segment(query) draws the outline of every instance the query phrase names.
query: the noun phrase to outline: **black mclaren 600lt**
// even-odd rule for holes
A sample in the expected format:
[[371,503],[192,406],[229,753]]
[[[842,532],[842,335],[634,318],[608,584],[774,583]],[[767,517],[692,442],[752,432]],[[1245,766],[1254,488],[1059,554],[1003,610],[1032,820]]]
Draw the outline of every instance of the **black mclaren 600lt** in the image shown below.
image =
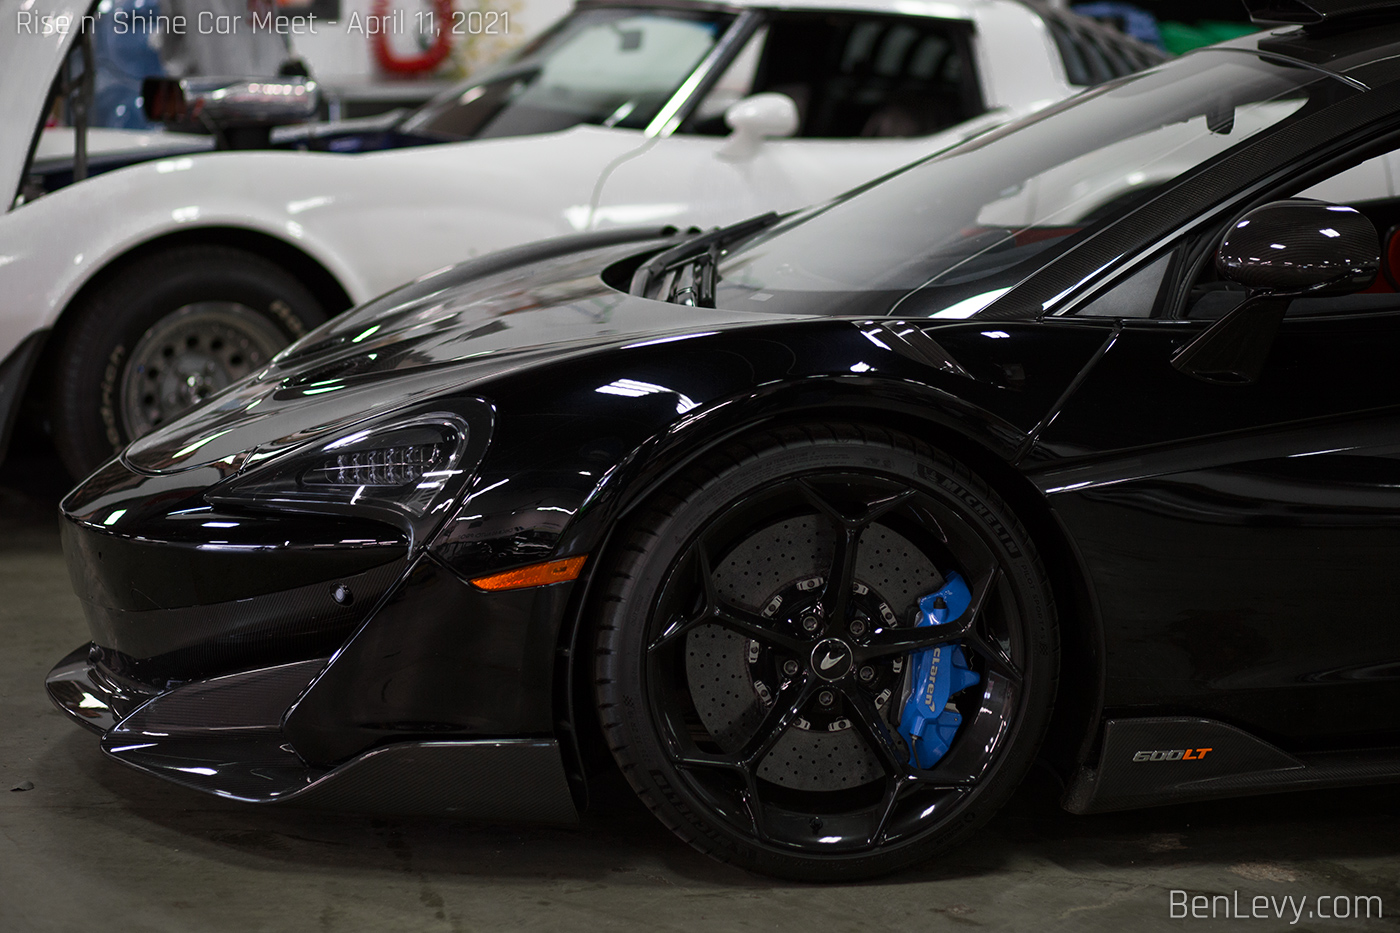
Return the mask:
[[429,275],[321,327],[256,374],[139,441],[88,478],[63,503],[65,553],[93,635],[49,675],[50,695],[118,761],[196,790],[251,803],[569,822],[586,803],[590,778],[613,761],[660,820],[694,848],[758,871],[811,880],[867,877],[921,860],[978,831],[1040,756],[1065,777],[1064,807],[1082,814],[1231,795],[1400,780],[1400,8],[1373,0],[1273,0],[1258,15],[1266,30],[1103,86],[804,212],[709,231],[609,230],[519,248]]

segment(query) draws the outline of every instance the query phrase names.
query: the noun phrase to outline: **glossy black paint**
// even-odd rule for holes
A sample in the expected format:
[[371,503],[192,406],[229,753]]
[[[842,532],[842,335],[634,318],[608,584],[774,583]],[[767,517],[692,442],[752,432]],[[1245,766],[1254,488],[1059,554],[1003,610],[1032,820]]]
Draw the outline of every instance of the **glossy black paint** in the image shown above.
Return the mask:
[[1098,767],[1081,769],[1062,801],[1066,809],[1077,814],[1105,812],[1147,806],[1304,789],[1320,789],[1400,781],[1400,756],[1393,747],[1293,756],[1237,728],[1217,721],[1192,717],[1147,717],[1107,721]]
[[1245,385],[1257,381],[1270,353],[1277,331],[1293,299],[1353,294],[1373,286],[1381,269],[1380,238],[1372,221],[1357,209],[1304,199],[1292,199],[1268,203],[1247,213],[1228,230],[1215,253],[1217,274],[1248,289],[1247,299],[1172,356],[1173,368],[1206,381]]
[[1262,25],[1297,24],[1309,26],[1317,26],[1363,16],[1376,20],[1393,19],[1400,15],[1396,5],[1372,0],[1243,0],[1253,22]]
[[[934,369],[868,337],[871,325],[840,321],[813,321],[634,348],[555,367],[556,379],[544,384],[530,372],[501,380],[499,429],[477,479],[469,507],[447,522],[431,547],[447,563],[467,576],[545,556],[588,553],[632,502],[698,452],[758,423],[804,417],[829,417],[842,409],[896,422],[910,418],[955,431],[1010,459],[1105,338],[1075,325],[991,329],[971,323],[941,327],[937,339],[952,358],[966,357],[980,378]],[[659,388],[638,396],[599,391],[626,381]],[[927,322],[912,322],[904,329],[929,328]]]
[[1210,382],[1232,385],[1246,385],[1257,381],[1266,363],[1279,327],[1294,295],[1252,294],[1246,300],[1172,355],[1171,363],[1174,368],[1187,375]]
[[[329,655],[353,631],[378,599],[404,572],[408,545],[402,533],[378,523],[329,516],[233,515],[215,510],[201,496],[214,470],[196,470],[173,476],[142,476],[113,461],[93,475],[79,493],[64,500],[68,521],[60,528],[71,579],[106,669],[144,683],[161,685],[263,665]],[[351,602],[335,600],[337,586],[355,595]]]
[[469,585],[428,556],[419,560],[387,602],[332,660],[328,667],[288,712],[282,729],[304,759],[322,767],[337,764],[381,742],[452,735],[552,735],[555,727],[549,686],[553,673],[553,652],[540,649],[554,643],[572,583],[489,594]]
[[1086,813],[1125,809],[1165,799],[1184,800],[1209,798],[1209,786],[1220,779],[1245,775],[1275,780],[1280,772],[1293,772],[1295,777],[1306,768],[1302,761],[1237,728],[1215,721],[1189,717],[1110,720],[1104,725],[1104,745],[1097,770],[1081,772],[1066,795],[1065,805],[1071,812]]
[[[1400,126],[1400,86],[1347,91],[1292,127],[1207,167],[1081,241],[970,320],[881,319],[690,308],[626,294],[637,267],[678,240],[659,229],[586,236],[498,254],[413,283],[337,320],[253,378],[130,448],[65,499],[67,549],[97,648],[65,659],[50,686],[57,703],[76,716],[83,696],[108,697],[113,725],[129,710],[120,677],[173,697],[180,682],[277,664],[317,662],[318,674],[286,702],[274,733],[245,738],[246,753],[204,746],[197,755],[290,768],[302,785],[384,749],[515,737],[577,755],[591,711],[578,685],[596,583],[630,511],[695,458],[754,427],[834,419],[877,423],[915,435],[973,465],[1021,513],[1051,565],[1068,656],[1058,740],[1087,774],[1118,749],[1097,726],[1102,714],[1118,737],[1136,734],[1130,720],[1208,721],[1313,767],[1305,782],[1381,779],[1399,773],[1379,749],[1400,743],[1400,577],[1400,385],[1393,377],[1400,310],[1282,317],[1252,380],[1229,382],[1183,373],[1172,360],[1213,325],[1168,302],[1164,316],[1120,319],[1055,316],[1175,238],[1184,256],[1287,183]],[[473,403],[491,414],[471,426],[489,436],[432,532],[411,541],[388,523],[267,508],[210,507],[209,490],[303,444],[328,442],[415,406]],[[574,555],[588,558],[579,582],[488,594],[470,581],[488,573]],[[1385,27],[1365,57],[1355,36],[1317,39],[1330,67],[1377,71],[1400,33]],[[1171,781],[1145,790],[1097,785],[1080,809],[1177,798]],[[328,603],[317,638],[298,641],[289,596]],[[1212,794],[1289,784],[1226,768]],[[138,766],[166,774],[184,752],[165,745]],[[1188,291],[1191,264],[1176,261],[1166,291]],[[146,572],[152,553],[183,561],[181,573]],[[332,599],[338,585],[356,593],[348,607]],[[1273,35],[1244,44],[1305,40]]]
[[[1400,584],[1389,570],[1400,555],[1400,498],[1393,483],[1400,474],[1400,395],[1386,361],[1400,333],[1400,316],[1390,313],[1340,319],[1284,320],[1261,379],[1253,386],[1220,385],[1190,378],[1169,366],[1174,350],[1205,326],[1198,322],[1130,324],[1039,441],[1039,453],[1060,463],[1033,476],[1080,547],[1105,619],[1106,704],[1110,709],[1187,711],[1236,723],[1281,744],[1305,750],[1389,740],[1400,732],[1400,631],[1391,608],[1400,596]],[[1337,626],[1346,637],[1318,637]]]
[[[486,315],[427,327],[414,319],[411,340],[389,331],[356,345],[329,336],[326,351],[299,356],[171,431],[149,437],[99,472],[64,501],[75,584],[86,603],[103,673],[116,669],[176,680],[325,655],[328,640],[291,639],[296,600],[322,602],[339,624],[325,634],[345,642],[326,670],[289,710],[281,730],[303,760],[325,769],[385,742],[452,736],[551,735],[580,715],[552,691],[559,661],[553,646],[570,644],[583,601],[569,584],[491,594],[466,583],[473,576],[554,556],[597,553],[628,508],[697,453],[757,423],[846,412],[965,434],[1010,461],[1104,343],[1104,334],[1071,325],[1007,325],[989,333],[983,324],[799,319],[682,309],[620,294],[595,277],[599,264],[634,253],[636,234],[599,239],[625,243],[561,257],[547,267],[500,263],[463,282],[411,287],[395,299],[406,306],[447,294],[466,307],[495,297]],[[284,450],[311,436],[301,424],[338,431],[428,397],[436,385],[476,395],[490,380],[496,426],[460,507],[405,571],[403,534],[385,525],[303,514],[213,509],[203,493],[246,467],[249,449]],[[148,550],[186,561],[184,573],[142,581]],[[229,608],[189,601],[199,593],[237,596]],[[349,608],[334,603],[334,587],[348,583],[358,596]],[[116,597],[159,618],[143,626]],[[208,659],[198,665],[177,649],[207,648]],[[370,565],[373,586],[349,574]],[[244,652],[231,652],[221,634],[234,636]],[[550,303],[565,282],[570,303]],[[679,339],[652,344],[657,328]],[[389,575],[399,581],[376,607]],[[240,549],[206,551],[213,539]],[[521,304],[539,311],[496,316]],[[260,562],[283,560],[269,575]],[[255,417],[240,415],[256,399]]]
[[404,740],[365,752],[332,769],[309,763],[289,745],[280,725],[285,711],[330,662],[324,658],[255,669],[194,682],[161,692],[113,675],[84,649],[67,657],[47,678],[51,699],[78,723],[102,735],[102,750],[114,760],[188,788],[243,802],[401,814],[453,814],[464,818],[559,823],[576,823],[577,811],[556,741],[550,738],[479,739],[462,741]]
[[1222,276],[1252,289],[1283,291],[1326,288],[1329,293],[1342,294],[1363,290],[1373,285],[1380,268],[1380,240],[1375,227],[1365,215],[1352,208],[1299,199],[1292,199],[1268,203],[1247,213],[1226,234],[1216,254],[1216,268]]
[[102,650],[93,645],[85,645],[65,656],[51,671],[46,679],[46,687],[51,700],[78,724],[101,735],[112,729],[144,703],[160,695],[162,689],[122,676],[103,663]]
[[139,534],[120,534],[121,518],[110,528],[78,522],[64,524],[65,550],[73,555],[70,569],[76,574],[75,587],[98,605],[123,611],[141,611],[202,606],[284,592],[301,585],[353,575],[403,560],[408,550],[405,536],[380,524],[318,516],[260,516],[254,521],[198,503],[141,522]]
[[[168,609],[128,611],[101,606],[85,599],[82,605],[93,639],[104,648],[103,663],[109,668],[146,683],[163,684],[240,670],[254,665],[275,664],[328,654],[341,644],[374,607],[376,601],[402,573],[405,561],[397,560],[358,574],[348,574],[274,593],[237,600]],[[353,594],[353,601],[337,600],[337,592]]]

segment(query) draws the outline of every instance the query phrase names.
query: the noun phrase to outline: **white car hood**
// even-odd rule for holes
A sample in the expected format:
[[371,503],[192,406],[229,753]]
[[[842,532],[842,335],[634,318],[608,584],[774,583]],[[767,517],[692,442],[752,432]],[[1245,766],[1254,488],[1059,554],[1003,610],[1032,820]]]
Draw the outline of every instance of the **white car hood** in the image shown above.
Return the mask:
[[[50,83],[64,57],[77,37],[81,19],[91,6],[90,0],[0,0],[0,88],[4,89],[0,97],[0,196],[7,211],[17,191],[34,133],[38,127]],[[33,24],[33,32],[25,24]]]

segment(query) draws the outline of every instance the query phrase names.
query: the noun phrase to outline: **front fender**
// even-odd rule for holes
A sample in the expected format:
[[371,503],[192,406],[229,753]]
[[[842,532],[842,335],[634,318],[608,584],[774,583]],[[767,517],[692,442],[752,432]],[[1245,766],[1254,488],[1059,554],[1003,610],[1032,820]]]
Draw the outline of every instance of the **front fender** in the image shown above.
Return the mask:
[[1100,329],[1046,324],[1002,324],[989,332],[984,324],[927,325],[938,351],[915,354],[869,322],[805,319],[650,343],[642,341],[502,377],[472,387],[497,405],[500,415],[491,450],[459,512],[446,522],[432,546],[437,556],[468,579],[544,559],[595,553],[619,519],[698,456],[740,433],[771,424],[796,420],[869,419],[952,437],[1010,467],[1028,439],[1104,342]]
[[[582,788],[583,760],[586,698],[577,672],[587,611],[607,564],[606,554],[631,511],[705,453],[755,428],[804,420],[862,420],[899,428],[956,450],[973,447],[1011,472],[1017,453],[1103,343],[1103,330],[1038,324],[1005,324],[990,332],[975,321],[936,327],[937,344],[917,358],[868,322],[805,319],[619,346],[490,379],[472,387],[497,407],[498,417],[489,452],[459,510],[445,523],[428,550],[472,591],[469,580],[509,568],[566,556],[589,555],[580,581],[536,588],[532,623],[480,614],[472,617],[483,643],[512,646],[522,683],[552,684],[553,725]],[[419,672],[425,681],[448,683],[453,676],[450,659]],[[547,605],[548,625],[538,615]]]

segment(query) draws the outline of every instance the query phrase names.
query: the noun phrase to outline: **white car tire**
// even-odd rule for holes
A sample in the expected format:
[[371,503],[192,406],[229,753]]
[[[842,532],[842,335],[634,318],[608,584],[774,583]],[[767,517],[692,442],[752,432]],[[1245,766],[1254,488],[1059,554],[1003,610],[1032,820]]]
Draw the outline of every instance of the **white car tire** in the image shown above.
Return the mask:
[[123,264],[118,272],[88,288],[62,326],[50,403],[53,438],[61,459],[74,478],[85,476],[133,439],[168,422],[224,387],[263,366],[277,351],[327,319],[322,306],[307,286],[277,263],[245,250],[219,245],[189,245],[160,250]]

